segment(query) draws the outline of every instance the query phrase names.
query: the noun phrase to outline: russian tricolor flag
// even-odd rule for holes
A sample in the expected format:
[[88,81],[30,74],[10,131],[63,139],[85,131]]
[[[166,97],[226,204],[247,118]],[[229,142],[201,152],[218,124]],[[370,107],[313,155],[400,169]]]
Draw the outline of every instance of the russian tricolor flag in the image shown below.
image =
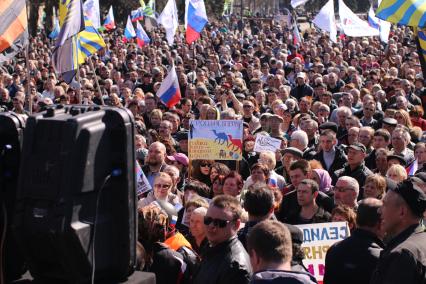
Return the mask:
[[136,22],[143,19],[144,18],[143,9],[141,8],[139,8],[136,10],[131,11],[131,18],[132,22]]
[[186,28],[186,40],[188,44],[190,44],[198,39],[202,30],[208,21],[205,6],[203,0],[186,0],[186,14],[185,18]]
[[137,43],[139,47],[143,47],[145,45],[150,43],[150,39],[143,28],[139,21],[138,20],[136,27],[136,31]]
[[106,30],[112,30],[116,28],[114,17],[113,11],[113,7],[111,5],[110,8],[106,18],[103,26],[104,26]]
[[380,28],[379,20],[375,15],[373,9],[373,7],[370,7],[368,15],[368,22],[371,27],[379,30]]
[[300,45],[302,42],[302,38],[300,34],[296,23],[295,22],[293,29],[293,44],[296,45]]
[[178,81],[178,78],[174,66],[172,66],[168,74],[162,83],[159,89],[156,94],[165,105],[170,108],[177,104],[180,100],[181,98],[180,89]]
[[132,24],[130,16],[128,16],[127,22],[124,33],[125,38],[123,39],[125,42],[129,41],[133,38],[136,37],[136,33],[134,29],[133,24]]

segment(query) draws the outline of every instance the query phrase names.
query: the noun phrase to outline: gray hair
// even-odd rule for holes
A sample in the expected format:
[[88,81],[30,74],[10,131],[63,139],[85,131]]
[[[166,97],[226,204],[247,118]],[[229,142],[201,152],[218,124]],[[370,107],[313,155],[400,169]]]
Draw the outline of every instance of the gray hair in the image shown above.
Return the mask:
[[354,178],[349,176],[342,176],[337,179],[340,180],[341,180],[347,183],[348,183],[351,188],[352,189],[356,192],[357,198],[359,194],[359,185],[358,181]]
[[305,131],[301,130],[297,130],[292,133],[291,138],[293,140],[297,140],[301,144],[303,148],[305,148],[307,147],[309,142],[308,137]]

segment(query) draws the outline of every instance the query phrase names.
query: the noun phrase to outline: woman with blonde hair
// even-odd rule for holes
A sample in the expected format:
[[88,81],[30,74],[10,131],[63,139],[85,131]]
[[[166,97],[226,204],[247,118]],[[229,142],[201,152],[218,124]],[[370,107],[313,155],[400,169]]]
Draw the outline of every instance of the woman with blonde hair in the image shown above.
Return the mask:
[[364,189],[363,198],[369,198],[369,197],[378,199],[382,199],[385,192],[386,186],[386,181],[384,177],[378,174],[374,174],[367,177],[364,185]]
[[405,180],[408,176],[406,171],[404,167],[398,164],[392,164],[387,171],[386,176],[397,183],[399,183]]
[[395,113],[394,117],[397,121],[399,125],[400,124],[409,128],[412,128],[413,125],[412,124],[409,113],[406,111],[401,109],[397,109]]

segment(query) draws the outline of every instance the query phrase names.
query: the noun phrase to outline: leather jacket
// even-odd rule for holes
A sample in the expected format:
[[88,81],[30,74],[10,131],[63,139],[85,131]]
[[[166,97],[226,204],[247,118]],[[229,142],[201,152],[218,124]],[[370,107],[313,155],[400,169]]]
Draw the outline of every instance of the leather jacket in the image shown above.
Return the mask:
[[235,236],[230,239],[213,247],[209,247],[206,251],[201,263],[199,269],[194,278],[194,284],[211,284],[215,283],[220,284],[240,284],[249,283],[252,272],[249,256],[241,243],[236,236]]

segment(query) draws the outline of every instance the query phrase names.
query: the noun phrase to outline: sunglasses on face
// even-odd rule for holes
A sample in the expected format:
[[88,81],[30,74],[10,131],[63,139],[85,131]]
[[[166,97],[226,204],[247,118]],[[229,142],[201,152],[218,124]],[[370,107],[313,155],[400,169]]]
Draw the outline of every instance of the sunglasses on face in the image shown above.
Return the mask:
[[172,186],[169,184],[154,184],[154,187],[160,189],[160,188],[164,189],[168,189]]
[[223,228],[227,226],[227,224],[233,221],[218,219],[216,219],[211,217],[205,216],[204,219],[204,224],[207,226],[211,224],[216,227]]
[[200,167],[209,167],[209,164],[200,164]]

